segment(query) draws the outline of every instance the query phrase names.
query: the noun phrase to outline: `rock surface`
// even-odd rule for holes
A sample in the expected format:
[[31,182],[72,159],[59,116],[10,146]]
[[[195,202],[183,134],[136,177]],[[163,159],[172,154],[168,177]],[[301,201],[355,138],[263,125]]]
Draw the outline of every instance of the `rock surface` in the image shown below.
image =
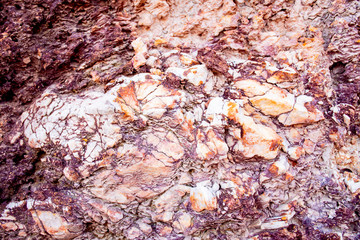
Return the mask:
[[330,0],[278,0],[274,1],[210,0],[203,1],[157,0],[98,0],[17,1],[1,0],[0,8],[0,238],[5,239],[251,239],[334,239],[353,240],[360,238],[360,124],[359,120],[360,64],[360,1]]

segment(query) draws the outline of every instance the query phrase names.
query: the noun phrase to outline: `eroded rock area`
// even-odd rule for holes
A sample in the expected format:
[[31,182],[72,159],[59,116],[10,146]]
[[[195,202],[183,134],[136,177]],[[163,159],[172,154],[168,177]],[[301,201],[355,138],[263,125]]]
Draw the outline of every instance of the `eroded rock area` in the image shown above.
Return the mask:
[[360,225],[360,138],[359,113],[360,5],[358,1],[317,1],[311,0],[267,1],[213,0],[199,1],[153,0],[120,1],[64,0],[11,1],[3,0],[0,4],[0,61],[0,161],[0,236],[4,239],[273,239],[359,239]]

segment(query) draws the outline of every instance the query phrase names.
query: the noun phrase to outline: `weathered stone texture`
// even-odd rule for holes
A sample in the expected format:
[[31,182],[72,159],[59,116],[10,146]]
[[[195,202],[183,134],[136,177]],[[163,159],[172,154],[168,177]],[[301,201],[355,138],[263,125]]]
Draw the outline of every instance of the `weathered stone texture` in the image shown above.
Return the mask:
[[360,1],[278,0],[274,1],[210,0],[201,1],[159,0],[56,0],[17,1],[1,0],[0,8],[0,237],[4,239],[248,239],[256,240],[275,239],[359,239],[360,225],[360,124],[359,120],[360,60]]

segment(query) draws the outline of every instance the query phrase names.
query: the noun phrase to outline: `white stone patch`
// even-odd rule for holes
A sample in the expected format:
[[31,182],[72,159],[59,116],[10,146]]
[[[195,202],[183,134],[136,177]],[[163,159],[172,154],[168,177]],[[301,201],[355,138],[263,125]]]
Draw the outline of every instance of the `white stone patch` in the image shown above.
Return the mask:
[[[29,111],[22,113],[21,120],[24,125],[24,134],[28,139],[29,145],[34,148],[41,148],[50,144],[54,144],[62,148],[68,149],[70,154],[86,162],[90,163],[100,156],[101,152],[116,145],[122,139],[121,130],[121,126],[126,124],[127,122],[138,118],[146,119],[146,116],[160,119],[168,108],[172,108],[186,100],[185,92],[170,90],[160,85],[159,76],[146,74],[139,74],[130,78],[126,77],[122,77],[123,83],[115,85],[109,91],[105,92],[100,88],[95,88],[87,91],[79,95],[60,95],[51,92],[51,87],[30,107]],[[119,89],[122,89],[125,99],[119,99],[118,93]],[[135,115],[138,111],[142,111],[143,116],[139,116]],[[142,101],[141,110],[136,101]],[[131,102],[134,95],[138,100]],[[132,82],[135,83],[133,88],[129,87]],[[72,159],[69,154],[65,159]],[[179,158],[178,153],[174,158]]]
[[352,173],[346,172],[345,175],[344,180],[347,186],[351,193],[355,193],[359,191],[360,187],[360,180],[356,175]]
[[241,80],[234,83],[236,84],[234,84],[237,89],[242,90],[245,94],[245,95],[249,97],[253,97],[263,95],[273,87],[272,85],[265,83],[260,83],[259,81],[252,79],[244,79],[246,80]]
[[283,113],[284,113],[288,112],[292,110],[295,102],[295,98],[293,94],[291,94],[285,90],[275,87],[272,88],[263,95],[261,96],[256,96],[252,98],[249,99],[252,104],[262,112],[267,115],[273,116],[277,116]]
[[301,95],[296,98],[296,102],[292,111],[288,113],[285,113],[279,116],[278,119],[280,122],[286,126],[296,125],[297,124],[312,123],[320,121],[324,119],[323,113],[314,107],[311,107],[314,109],[308,110],[305,105],[314,101],[312,97],[304,95]]
[[286,173],[290,167],[290,163],[289,165],[287,158],[283,155],[280,155],[279,160],[275,162],[274,163],[273,165],[277,167],[277,174],[280,175]]
[[139,36],[138,38],[131,43],[131,44],[135,51],[135,55],[132,60],[133,64],[133,66],[136,68],[134,69],[139,69],[140,67],[146,63],[146,56],[145,56],[148,51],[147,46]]
[[216,126],[221,126],[224,116],[224,108],[225,102],[223,98],[219,97],[214,97],[216,98],[211,99],[208,106],[206,110],[206,117],[211,123],[211,125]]
[[216,192],[218,189],[218,185],[213,185],[211,188],[211,184],[210,181],[205,181],[198,183],[194,189],[193,187],[190,191],[190,199],[191,205],[194,210],[199,212],[205,210],[215,210],[217,207],[217,203]]
[[209,73],[209,71],[204,64],[200,65],[196,65],[185,69],[176,67],[171,67],[166,70],[166,73],[172,73],[181,78],[186,80],[196,86],[199,86],[205,84],[207,80]]

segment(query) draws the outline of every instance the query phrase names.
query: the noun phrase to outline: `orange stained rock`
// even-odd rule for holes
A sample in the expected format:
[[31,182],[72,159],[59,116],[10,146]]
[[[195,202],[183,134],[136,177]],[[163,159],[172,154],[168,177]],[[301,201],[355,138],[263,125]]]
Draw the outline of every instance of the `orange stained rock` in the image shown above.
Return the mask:
[[138,100],[142,101],[143,100],[160,85],[160,82],[156,80],[150,79],[148,79],[142,82],[137,82],[135,86],[135,90],[136,94]]
[[137,54],[133,57],[132,62],[132,63],[135,69],[139,69],[140,67],[146,63],[146,59],[143,54]]
[[118,98],[114,100],[116,101],[115,102],[119,103],[121,110],[124,115],[124,118],[127,119],[131,120],[131,121],[135,120],[135,112],[132,108],[127,105],[121,100]]
[[216,154],[216,153],[212,151],[206,143],[206,141],[205,134],[199,129],[198,128],[196,136],[197,142],[196,152],[199,159],[206,160],[213,158]]
[[193,226],[193,222],[192,217],[191,215],[187,213],[184,213],[179,216],[177,224],[173,224],[180,230],[185,231],[189,228]]
[[200,141],[205,141],[206,139],[205,138],[205,134],[199,129],[197,129],[196,136],[197,140]]
[[75,182],[80,180],[80,175],[76,170],[71,167],[68,166],[63,169],[64,176],[69,180]]
[[140,111],[139,107],[139,103],[136,97],[135,92],[135,86],[134,82],[131,82],[130,84],[125,87],[122,87],[118,89],[117,93],[119,97],[123,99],[125,103],[133,109],[138,112]]
[[200,212],[204,210],[215,210],[217,206],[217,201],[216,196],[207,189],[203,187],[203,189],[197,189],[197,191],[192,191],[190,194],[190,200],[192,209],[198,212]]
[[329,139],[333,142],[337,142],[340,141],[340,134],[337,132],[331,132],[329,135]]
[[[171,89],[167,88],[162,85],[160,85],[156,87],[156,89],[148,94],[143,101],[146,103],[152,100],[157,97],[163,98],[162,99],[162,101],[167,103],[167,105],[170,105],[172,101],[176,96],[180,96],[181,95],[180,92],[173,89]],[[168,97],[170,98],[165,98],[163,97]]]
[[301,135],[297,129],[295,128],[291,128],[288,135],[286,136],[288,137],[290,141],[294,142],[298,142],[301,141],[302,136]]
[[272,164],[269,169],[269,172],[275,175],[279,175],[278,174],[279,167],[275,165],[277,164]]
[[93,81],[97,83],[100,83],[100,77],[98,72],[96,71],[91,71],[90,75],[91,75]]
[[267,80],[267,82],[272,83],[292,82],[297,75],[298,75],[295,69],[288,67],[287,68],[277,71],[270,77]]
[[284,155],[280,156],[278,160],[271,165],[268,171],[276,176],[277,176],[281,175],[287,172],[290,166],[289,162],[288,164],[288,160]]
[[110,191],[106,188],[102,187],[96,187],[90,188],[91,193],[95,195],[97,197],[104,200],[112,202],[124,204],[122,203],[128,203],[134,200],[135,198],[134,194],[131,191],[138,190],[135,186],[134,189],[130,189],[121,185],[120,185]]
[[156,118],[157,119],[161,118],[167,109],[171,109],[175,107],[182,99],[183,101],[182,93],[173,89],[167,88],[160,84],[160,82],[152,78],[151,75],[146,74],[142,76],[145,77],[145,81],[132,82],[124,87],[120,87],[117,91],[118,96],[114,101],[118,103],[124,115],[125,119],[127,118],[132,121],[137,118],[136,113],[141,111],[144,115]]
[[252,119],[248,117],[250,119],[242,124],[243,134],[240,140],[240,144],[243,147],[239,149],[244,155],[245,157],[250,158],[256,155],[262,157],[266,159],[272,159],[277,156],[279,147],[282,145],[282,138],[272,129],[263,125],[259,124],[255,124]]
[[237,121],[238,108],[238,104],[234,102],[228,102],[227,105],[228,109],[227,116],[230,120]]
[[157,38],[154,42],[155,47],[156,46],[164,44],[168,43],[167,42],[166,40],[161,38]]
[[252,79],[246,79],[238,81],[235,83],[235,87],[240,90],[244,91],[245,95],[249,97],[252,97],[262,95],[272,88],[272,85],[265,83],[260,83],[259,81]]
[[65,219],[62,218],[59,214],[48,211],[32,210],[31,212],[34,220],[39,227],[39,228],[44,230],[55,238],[58,239],[65,239],[70,237],[73,235],[69,230],[69,226]]
[[165,226],[161,228],[159,232],[159,235],[162,236],[166,236],[170,234],[171,234],[171,233],[173,229],[174,228],[167,226]]
[[169,161],[169,159],[164,157],[162,158],[164,159],[156,159],[156,158],[149,155],[144,159],[144,160],[129,167],[121,167],[119,166],[116,170],[117,175],[123,175],[134,174],[138,173],[142,175],[141,178],[137,179],[138,183],[143,184],[141,183],[146,183],[146,181],[156,177],[169,175],[168,174],[171,172],[171,168],[164,165],[162,161]]
[[193,133],[192,135],[194,128],[193,123],[193,119],[189,118],[185,116],[185,120],[182,125],[182,130],[187,133],[187,135],[190,141],[193,141],[194,140]]
[[245,188],[241,186],[242,187],[236,187],[235,189],[237,197],[238,196],[243,196],[245,194],[253,194],[253,193],[250,188]]
[[183,114],[181,109],[177,109],[174,113],[174,121],[175,123],[180,125],[181,127],[181,131],[178,133],[188,138],[189,141],[194,141],[194,135],[193,133],[194,127],[193,125],[194,121],[193,119],[188,117]]
[[[122,159],[120,164],[113,170],[109,170],[98,173],[92,177],[93,186],[90,190],[93,194],[99,198],[112,202],[123,203],[128,203],[132,201],[136,198],[151,198],[168,188],[167,182],[172,175],[175,167],[174,160],[179,159],[183,153],[183,149],[177,140],[175,136],[166,132],[157,129],[158,134],[152,138],[144,137],[144,140],[159,139],[150,147],[154,150],[150,152],[146,151],[146,153],[140,148],[129,144],[119,147],[121,154],[117,156]],[[165,151],[162,147],[166,148]]]
[[109,217],[109,219],[113,222],[118,222],[123,218],[123,214],[120,209],[113,207],[109,207],[107,210],[107,214]]
[[99,167],[103,167],[110,166],[110,165],[112,162],[112,161],[111,157],[105,156],[107,157],[105,157],[98,163]]
[[272,159],[276,157],[278,153],[279,148],[282,144],[282,138],[272,129],[261,124],[256,124],[252,118],[244,114],[244,111],[238,111],[241,110],[237,107],[237,104],[232,102],[228,102],[226,106],[229,119],[233,120],[238,123],[242,126],[242,131],[232,131],[232,135],[238,140],[239,140],[234,149],[236,151],[240,151],[246,158],[250,158],[256,156],[264,157],[266,159]]
[[146,60],[145,55],[147,52],[147,47],[140,37],[139,37],[131,43],[131,44],[134,49],[136,54],[135,55],[132,60],[133,65],[135,69],[139,69],[139,67],[145,64]]
[[311,96],[301,95],[297,97],[296,102],[292,111],[288,113],[285,113],[279,116],[278,119],[280,122],[286,126],[289,126],[299,124],[307,124],[316,122],[320,121],[324,119],[324,117],[323,113],[314,106],[314,100]]
[[308,26],[310,27],[308,29],[312,32],[314,32],[318,30],[319,29],[312,26]]
[[183,64],[187,66],[189,66],[193,65],[198,64],[198,62],[190,57],[183,54],[180,56],[180,60],[182,63]]
[[164,140],[163,139],[157,147],[157,148],[159,152],[162,152],[168,156],[176,160],[178,160],[182,158],[184,154],[184,150],[182,146],[180,144],[174,133],[170,132],[166,135],[166,136]]
[[7,222],[3,223],[0,223],[0,226],[6,231],[16,231],[18,229],[18,225],[17,227],[16,223],[12,222]]
[[228,151],[228,147],[224,140],[219,137],[212,128],[207,131],[207,139],[209,139],[209,142],[206,144],[209,146],[209,150],[210,149],[218,155],[226,155]]
[[[119,166],[116,170],[116,174],[111,173],[111,174],[104,177],[96,176],[94,187],[90,188],[90,191],[99,198],[112,202],[123,203],[128,203],[132,201],[137,197],[147,199],[155,196],[160,192],[166,190],[161,185],[168,176],[169,178],[172,173],[171,167],[167,167],[161,162],[153,157],[149,156],[142,162],[133,165],[129,167],[123,167]],[[158,184],[158,188],[154,189],[150,186],[153,186]],[[119,181],[119,179],[126,179],[126,181]]]
[[163,100],[162,98],[158,98],[156,97],[150,100],[146,103],[143,106],[143,110],[149,109],[160,108],[165,108],[167,105]]
[[304,153],[304,149],[300,146],[296,146],[298,147],[291,147],[288,149],[288,153],[291,159],[296,160],[298,160]]
[[315,39],[313,38],[305,38],[303,39],[304,43],[303,44],[302,43],[303,47],[311,47],[309,45],[315,41]]
[[274,87],[268,91],[263,95],[250,98],[250,102],[257,108],[266,115],[277,116],[283,113],[285,113],[291,111],[294,105],[295,101],[295,97],[291,94],[286,91],[286,90],[275,87]]
[[203,160],[207,160],[213,158],[215,155],[215,153],[211,151],[207,145],[203,143],[199,142],[197,145],[196,151],[198,158],[199,158]]
[[151,74],[157,75],[160,76],[164,73],[159,69],[155,68],[151,68],[150,70]]
[[310,154],[313,153],[316,145],[317,144],[308,139],[305,139],[304,144],[303,142],[303,147],[306,153]]
[[294,180],[294,176],[293,175],[289,173],[285,173],[285,180],[289,181],[293,181]]

